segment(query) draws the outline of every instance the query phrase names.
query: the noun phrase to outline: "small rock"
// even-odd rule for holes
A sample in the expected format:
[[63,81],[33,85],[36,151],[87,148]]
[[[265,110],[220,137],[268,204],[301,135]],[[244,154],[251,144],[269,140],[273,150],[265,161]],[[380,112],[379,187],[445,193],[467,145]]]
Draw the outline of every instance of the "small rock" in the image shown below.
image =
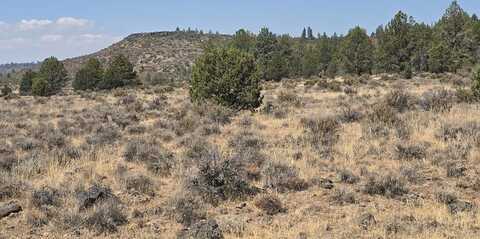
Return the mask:
[[358,224],[362,229],[367,230],[369,229],[369,227],[376,224],[376,220],[374,216],[372,214],[368,213],[363,213],[358,219]]
[[320,187],[326,189],[332,189],[334,188],[334,184],[332,180],[320,178],[314,178],[316,179],[312,179],[312,184]]
[[22,207],[16,203],[15,202],[11,202],[4,205],[0,206],[0,219],[8,216],[12,214],[13,213],[17,213],[21,211],[22,211]]

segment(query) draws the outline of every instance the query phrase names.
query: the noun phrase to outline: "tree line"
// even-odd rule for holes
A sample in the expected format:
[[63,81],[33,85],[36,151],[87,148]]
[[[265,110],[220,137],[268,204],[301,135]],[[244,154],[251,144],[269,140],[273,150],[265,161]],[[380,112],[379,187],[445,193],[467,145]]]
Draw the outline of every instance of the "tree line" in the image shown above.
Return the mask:
[[441,19],[432,25],[416,22],[414,18],[400,11],[384,26],[380,25],[374,33],[368,34],[366,30],[358,26],[352,29],[344,36],[335,34],[331,36],[324,34],[314,36],[313,31],[310,27],[304,28],[300,38],[295,38],[285,35],[275,35],[266,28],[261,29],[257,35],[242,29],[237,31],[230,43],[231,46],[253,54],[261,71],[262,78],[266,80],[279,80],[284,77],[332,76],[339,74],[403,73],[407,78],[414,72],[431,72],[435,73],[456,72],[464,67],[471,67],[480,61],[480,22],[476,14],[470,15],[461,8],[457,1],[453,1],[445,12]]

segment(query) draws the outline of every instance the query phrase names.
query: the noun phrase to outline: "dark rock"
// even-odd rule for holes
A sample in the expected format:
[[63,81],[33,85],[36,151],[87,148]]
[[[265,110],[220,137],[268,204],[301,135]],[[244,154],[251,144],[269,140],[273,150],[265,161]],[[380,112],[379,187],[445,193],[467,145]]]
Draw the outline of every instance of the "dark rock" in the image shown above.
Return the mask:
[[314,178],[316,179],[312,179],[312,181],[311,181],[313,185],[318,186],[325,189],[332,189],[334,188],[334,184],[332,180],[320,178]]
[[13,213],[17,213],[23,210],[21,206],[14,202],[11,202],[4,205],[0,206],[0,219],[8,216]]
[[202,220],[190,227],[189,229],[185,229],[178,233],[177,238],[178,239],[224,239],[223,234],[219,226],[215,220]]

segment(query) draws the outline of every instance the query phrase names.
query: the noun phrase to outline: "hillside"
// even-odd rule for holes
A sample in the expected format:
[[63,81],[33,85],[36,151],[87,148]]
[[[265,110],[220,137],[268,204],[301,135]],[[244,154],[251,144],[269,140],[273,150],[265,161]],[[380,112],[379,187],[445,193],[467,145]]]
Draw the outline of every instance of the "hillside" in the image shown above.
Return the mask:
[[125,54],[135,66],[136,71],[140,73],[149,72],[158,72],[170,75],[175,75],[179,72],[184,71],[192,65],[197,56],[202,53],[201,45],[211,39],[217,39],[221,40],[230,37],[226,35],[203,34],[192,32],[180,32],[162,32],[142,33],[132,34],[121,41],[110,46],[95,53],[65,60],[64,62],[67,69],[70,73],[76,72],[83,63],[90,58],[95,57],[99,59],[103,62],[107,62],[112,57],[118,54]]

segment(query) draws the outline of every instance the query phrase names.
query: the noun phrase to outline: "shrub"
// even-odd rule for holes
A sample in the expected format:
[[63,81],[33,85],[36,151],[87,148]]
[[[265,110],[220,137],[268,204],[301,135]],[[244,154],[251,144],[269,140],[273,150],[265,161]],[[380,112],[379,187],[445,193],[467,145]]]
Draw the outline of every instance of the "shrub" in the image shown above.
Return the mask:
[[263,178],[264,182],[264,187],[276,190],[280,192],[293,191],[302,191],[307,189],[309,185],[305,180],[299,178],[298,174],[297,169],[282,164],[276,163],[269,161],[265,165],[262,171]]
[[337,142],[339,138],[339,134],[340,124],[334,117],[323,117],[325,118],[311,119],[302,119],[301,122],[303,126],[306,130],[305,138],[313,148],[319,152],[322,157],[331,158],[333,151],[333,147]]
[[4,97],[11,95],[13,91],[7,84],[5,84],[0,91],[0,96],[6,96]]
[[185,186],[187,190],[196,194],[203,198],[207,202],[214,205],[226,200],[233,200],[244,199],[254,195],[258,192],[257,188],[251,186],[242,178],[237,169],[233,167],[231,161],[219,159],[219,156],[212,155],[214,158],[208,161],[202,162],[197,173],[187,180]]
[[136,72],[134,71],[134,67],[132,63],[125,56],[120,54],[114,57],[110,62],[105,72],[103,79],[97,84],[100,89],[112,89],[136,84]]
[[420,99],[418,103],[422,109],[426,111],[441,112],[446,112],[450,111],[453,105],[454,100],[453,95],[453,93],[447,90],[443,89],[439,90],[432,90],[424,93]]
[[215,220],[201,220],[190,227],[190,228],[180,231],[177,236],[177,239],[194,239],[192,238],[199,239],[223,239],[224,237],[222,231],[219,226]]
[[32,193],[30,201],[34,207],[41,209],[46,206],[58,206],[60,202],[59,199],[59,192],[55,189],[47,187],[38,190],[34,190]]
[[338,117],[339,121],[343,123],[350,123],[358,121],[363,117],[362,113],[354,109],[350,106],[346,104],[345,104],[341,106],[339,110]]
[[411,95],[402,90],[395,90],[386,95],[385,100],[387,105],[395,109],[400,112],[403,112],[409,109],[413,106],[412,97]]
[[144,163],[150,171],[156,174],[163,176],[169,176],[174,165],[174,155],[164,149],[159,145],[154,142],[148,142],[144,140],[140,139],[141,140],[133,140],[128,143],[125,149],[123,156],[126,161],[131,162],[137,162]]
[[337,176],[340,181],[344,183],[350,184],[354,184],[361,180],[361,179],[352,172],[348,170],[344,169],[345,170],[340,170],[337,172]]
[[76,90],[93,90],[98,88],[98,84],[102,81],[103,75],[103,69],[101,64],[99,60],[94,58],[91,58],[84,64],[80,70],[76,73],[74,81],[72,83],[72,87]]
[[472,77],[472,89],[471,87],[472,92],[475,97],[475,98],[480,99],[480,66],[478,66],[473,70]]
[[354,204],[357,202],[355,198],[355,194],[353,192],[349,191],[346,189],[337,189],[339,190],[335,190],[333,195],[332,197],[332,201],[341,205],[346,204]]
[[100,233],[105,233],[107,232],[112,233],[117,231],[117,227],[123,225],[127,223],[127,218],[122,212],[115,201],[105,201],[98,206],[94,208],[92,212],[86,217],[84,223],[88,229],[94,230]]
[[382,195],[391,198],[403,195],[409,192],[403,181],[397,177],[390,175],[385,176],[370,176],[364,188],[364,192],[371,195]]
[[426,158],[426,152],[427,148],[425,145],[419,144],[418,144],[401,143],[396,145],[395,149],[396,157],[399,160],[421,160]]
[[125,179],[125,186],[127,190],[131,193],[141,193],[147,195],[154,196],[155,194],[154,186],[150,178],[146,176],[142,175],[133,175],[126,178]]
[[282,203],[278,197],[274,195],[263,195],[255,200],[254,205],[258,208],[265,212],[267,215],[271,215],[272,216],[277,214],[286,212],[286,209],[284,208]]
[[455,93],[456,99],[457,97],[458,102],[462,103],[463,102],[468,103],[472,103],[478,100],[477,99],[477,98],[473,93],[471,89],[459,88],[457,88]]
[[211,100],[221,105],[238,110],[247,109],[252,110],[260,106],[262,100],[258,74],[255,63],[254,57],[250,54],[234,48],[226,48],[222,47],[216,48],[211,47],[206,49],[204,53],[196,62],[192,70],[192,79],[190,85],[190,96],[194,102],[201,102]]
[[188,193],[183,193],[175,196],[170,202],[171,204],[170,209],[171,209],[170,213],[173,217],[177,223],[180,223],[187,227],[188,227],[201,220],[206,218],[206,214],[205,207],[202,202],[202,201],[192,195]]

